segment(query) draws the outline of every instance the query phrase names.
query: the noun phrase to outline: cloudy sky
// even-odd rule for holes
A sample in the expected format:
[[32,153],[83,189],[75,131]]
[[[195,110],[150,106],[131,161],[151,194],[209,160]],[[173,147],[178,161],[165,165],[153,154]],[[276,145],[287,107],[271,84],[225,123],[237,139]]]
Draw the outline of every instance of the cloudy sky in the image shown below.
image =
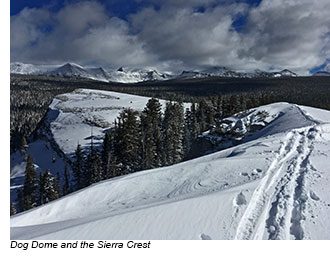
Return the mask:
[[11,62],[16,61],[39,64],[58,64],[70,61],[85,65],[99,65],[109,68],[117,68],[121,66],[155,68],[160,70],[177,72],[183,69],[196,69],[208,66],[224,66],[235,69],[244,70],[262,69],[267,70],[290,69],[301,74],[306,74],[326,66],[330,61],[330,0],[157,0],[97,0],[93,1],[61,0],[56,1],[50,0],[11,0]]

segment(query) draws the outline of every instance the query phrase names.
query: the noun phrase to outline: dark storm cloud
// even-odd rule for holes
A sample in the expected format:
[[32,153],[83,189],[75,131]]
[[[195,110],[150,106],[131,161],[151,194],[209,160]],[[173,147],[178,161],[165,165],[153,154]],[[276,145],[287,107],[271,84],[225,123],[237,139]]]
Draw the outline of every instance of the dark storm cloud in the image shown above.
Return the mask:
[[[142,5],[133,13],[127,15],[125,20],[110,15],[106,2],[86,1],[67,5],[55,13],[43,8],[35,9],[25,9],[11,18],[11,57],[13,61],[18,61],[43,63],[72,61],[83,64],[97,64],[115,66],[144,66],[175,70],[210,65],[218,65],[241,69],[251,69],[288,68],[304,74],[313,67],[322,65],[330,56],[330,0],[264,0],[257,6],[250,6],[242,1],[190,0],[168,0],[164,1],[146,0],[135,0]],[[241,24],[241,30],[237,31],[234,25],[237,20],[243,17],[247,24]]]

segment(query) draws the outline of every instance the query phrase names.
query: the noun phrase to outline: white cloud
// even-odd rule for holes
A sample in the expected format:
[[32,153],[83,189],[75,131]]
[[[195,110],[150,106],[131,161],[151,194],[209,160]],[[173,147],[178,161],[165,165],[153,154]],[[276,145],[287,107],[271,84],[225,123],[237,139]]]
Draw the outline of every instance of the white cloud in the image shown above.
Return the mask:
[[158,11],[152,8],[147,8],[135,15],[131,16],[133,27],[138,34],[140,40],[144,42],[148,51],[157,54],[160,60],[179,60],[188,65],[215,65],[221,63],[224,65],[231,65],[233,57],[235,59],[235,48],[239,43],[239,35],[232,27],[233,18],[237,13],[246,11],[246,6],[237,4],[213,8],[208,8],[203,12],[198,12],[190,7],[175,8],[172,6],[166,6]]
[[40,9],[32,9],[24,8],[20,13],[20,14],[11,18],[11,48],[17,50],[28,47],[30,45],[38,41],[42,33],[42,28],[45,23],[50,23],[52,22],[50,13],[48,11]]
[[[11,48],[12,60],[16,60],[35,63],[59,63],[68,61],[72,61],[83,64],[95,64],[116,66],[129,65],[143,66],[152,62],[152,54],[145,53],[142,43],[137,40],[137,36],[130,34],[128,23],[115,17],[109,17],[104,6],[96,2],[87,1],[66,6],[57,13],[51,13],[46,10],[40,9],[25,9],[17,15],[11,18],[11,37],[12,41]],[[38,30],[41,23],[45,26],[52,26],[52,31]]]
[[250,11],[246,32],[242,36],[242,40],[245,44],[245,48],[240,51],[240,56],[249,59],[254,59],[260,63],[272,67],[282,68],[285,67],[301,72],[305,72],[314,67],[322,64],[329,56],[329,39],[326,35],[330,32],[330,1],[326,0],[283,0],[279,1],[263,0],[259,7]]
[[[250,7],[246,4],[234,2],[210,0],[174,0],[159,1],[149,0],[147,2],[156,4],[159,8],[147,7],[129,16],[129,22],[111,16],[104,6],[97,2],[87,1],[67,5],[56,13],[52,13],[46,9],[25,9],[16,16],[11,17],[11,60],[41,63],[72,61],[83,64],[95,64],[116,66],[138,66],[157,67],[168,70],[179,70],[183,68],[196,68],[207,65],[215,65],[226,66],[238,69],[279,69],[286,68],[303,73],[326,62],[330,57],[330,0],[263,0],[258,7]],[[247,16],[247,22],[241,31],[236,31],[232,24],[239,15]]]

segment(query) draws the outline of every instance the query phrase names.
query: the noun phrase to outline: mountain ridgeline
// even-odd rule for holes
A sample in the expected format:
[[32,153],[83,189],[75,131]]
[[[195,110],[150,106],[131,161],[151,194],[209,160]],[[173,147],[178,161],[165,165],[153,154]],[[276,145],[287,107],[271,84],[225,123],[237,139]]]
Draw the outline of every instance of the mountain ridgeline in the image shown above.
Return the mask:
[[242,72],[218,66],[210,67],[200,70],[196,70],[184,71],[180,74],[160,72],[154,69],[133,69],[121,67],[117,70],[109,69],[106,70],[101,67],[84,67],[74,63],[67,63],[63,65],[55,66],[57,65],[39,65],[27,64],[15,62],[16,63],[11,63],[11,73],[15,74],[36,75],[69,78],[83,78],[107,82],[135,83],[139,82],[154,81],[159,81],[181,79],[208,78],[213,77],[240,78],[267,78],[290,77],[297,77],[297,74],[287,69],[280,71],[272,72],[268,72],[260,70],[255,70],[251,72]]

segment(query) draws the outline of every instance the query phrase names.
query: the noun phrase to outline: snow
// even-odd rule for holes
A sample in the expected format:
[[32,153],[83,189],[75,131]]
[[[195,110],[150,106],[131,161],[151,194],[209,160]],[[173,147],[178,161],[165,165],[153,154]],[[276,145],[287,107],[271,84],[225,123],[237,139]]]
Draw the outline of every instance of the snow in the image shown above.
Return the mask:
[[[101,145],[106,130],[114,126],[114,122],[117,118],[122,110],[129,107],[133,109],[141,112],[144,108],[150,98],[107,91],[78,89],[70,93],[60,95],[55,98],[50,106],[45,119],[49,133],[42,133],[48,138],[39,139],[30,143],[26,154],[31,155],[39,172],[44,172],[48,169],[54,176],[59,172],[63,182],[62,175],[64,171],[64,156],[57,153],[56,150],[60,149],[68,159],[72,159],[78,143],[84,148],[89,148],[92,140],[91,135],[93,133],[93,142],[95,146]],[[23,185],[26,165],[23,154],[19,151],[11,155],[10,163],[11,169],[11,201],[15,202],[17,195],[17,189]],[[165,109],[166,100],[160,100],[163,109]],[[190,104],[184,103],[185,108],[190,107]],[[57,146],[54,148],[53,140]],[[68,165],[69,172],[71,171]]]
[[155,70],[139,69],[135,69],[105,70],[101,67],[84,67],[78,64],[70,62],[65,64],[59,65],[37,65],[15,62],[10,64],[10,69],[11,73],[33,75],[41,75],[57,77],[78,78],[83,78],[106,82],[134,83],[146,81],[157,81],[171,79],[174,77],[165,73],[161,73]]
[[10,71],[11,73],[33,75],[39,75],[47,73],[57,68],[59,66],[55,65],[39,65],[27,64],[18,62],[14,62],[10,64]]
[[298,75],[286,69],[279,72],[269,72],[258,70],[251,72],[247,72],[231,70],[225,67],[214,66],[206,68],[202,70],[184,71],[178,75],[174,75],[167,73],[159,72],[154,69],[145,68],[145,69],[120,68],[117,70],[105,70],[101,67],[96,68],[94,67],[85,67],[71,62],[61,65],[37,65],[15,62],[10,64],[10,69],[11,73],[23,74],[42,75],[58,77],[79,78],[85,78],[99,81],[108,82],[131,83],[135,83],[147,81],[160,81],[174,79],[183,79],[204,78],[217,76],[218,77],[241,78],[270,77],[294,77]]
[[[73,92],[61,95],[54,99],[50,106],[50,110],[47,115],[53,137],[60,148],[67,155],[73,154],[79,142],[82,148],[90,146],[91,138],[93,132],[93,140],[96,145],[101,143],[103,139],[106,130],[114,126],[114,122],[124,108],[131,108],[141,112],[144,108],[150,98],[139,96],[106,91],[79,89]],[[165,108],[166,100],[160,100],[163,109]],[[183,106],[188,107],[191,105],[187,103]]]
[[211,77],[217,77],[240,78],[245,78],[268,77],[273,77],[277,78],[282,77],[295,77],[298,75],[297,74],[289,70],[285,69],[281,71],[277,72],[269,72],[258,70],[252,71],[237,71],[229,69],[225,67],[219,67],[215,66],[217,67],[211,67],[203,70],[189,71],[184,71],[179,75],[175,78],[182,79],[204,78]]
[[[260,107],[253,111],[268,111],[267,126],[252,136],[249,141],[228,149],[171,166],[139,172],[101,182],[34,209],[11,217],[11,239],[200,239],[204,240],[215,239],[330,239],[330,194],[329,190],[330,180],[330,112],[328,111],[285,103],[277,103]],[[109,104],[120,107],[129,104],[141,109],[142,103],[147,102],[141,97],[137,97],[133,100],[129,95],[93,90],[80,90],[57,99],[52,104],[52,109],[57,110],[57,116],[50,121],[60,123],[52,129],[56,142],[68,153],[76,144],[65,145],[67,136],[61,136],[71,128],[71,137],[91,135],[82,127],[84,117],[96,116],[110,123],[117,112],[100,109]],[[81,109],[94,106],[94,111],[87,110],[79,116],[66,115],[65,109]],[[97,136],[102,130],[94,127]],[[62,129],[66,124],[71,125],[66,129]]]

